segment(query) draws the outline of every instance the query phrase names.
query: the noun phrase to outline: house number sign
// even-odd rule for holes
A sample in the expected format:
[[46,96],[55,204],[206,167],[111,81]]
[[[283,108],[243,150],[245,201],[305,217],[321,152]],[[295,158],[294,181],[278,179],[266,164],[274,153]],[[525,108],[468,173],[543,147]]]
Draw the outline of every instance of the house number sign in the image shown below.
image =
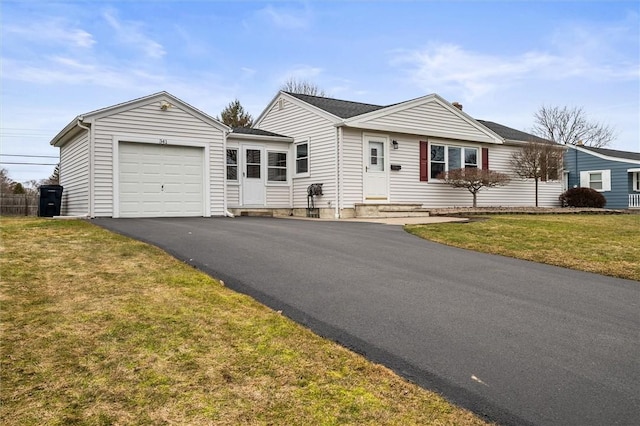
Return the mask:
[[159,140],[159,144],[164,145],[168,144],[167,139],[160,138]]

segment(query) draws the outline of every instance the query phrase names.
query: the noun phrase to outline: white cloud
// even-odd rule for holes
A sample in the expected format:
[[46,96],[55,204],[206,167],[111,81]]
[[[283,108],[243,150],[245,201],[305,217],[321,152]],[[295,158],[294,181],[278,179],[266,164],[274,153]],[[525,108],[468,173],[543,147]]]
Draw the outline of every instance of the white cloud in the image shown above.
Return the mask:
[[318,67],[314,67],[309,65],[297,65],[292,68],[284,72],[278,79],[278,83],[283,83],[292,78],[298,80],[312,80],[320,75],[323,71],[323,69]]
[[147,56],[151,58],[162,58],[166,53],[164,47],[159,43],[144,34],[141,23],[133,21],[121,21],[117,16],[117,11],[111,9],[103,11],[102,16],[115,32],[118,39],[123,43],[128,46],[141,51]]
[[75,47],[86,48],[91,48],[96,42],[93,35],[83,29],[75,27],[61,19],[51,19],[20,25],[5,25],[3,31],[6,35],[13,36],[17,36],[23,41],[28,41],[47,45],[56,44],[71,45]]
[[640,67],[636,64],[600,64],[591,62],[587,57],[564,57],[542,52],[529,52],[516,56],[496,56],[468,51],[456,45],[443,44],[441,45],[432,45],[423,50],[404,52],[395,57],[391,64],[410,67],[410,76],[423,90],[432,91],[447,89],[460,91],[465,98],[471,100],[500,88],[504,88],[525,80],[559,80],[571,78],[578,78],[605,80],[634,79],[640,77]]
[[291,30],[307,28],[310,22],[311,16],[309,9],[299,10],[276,8],[272,5],[268,5],[257,12],[257,15],[264,18],[277,28]]

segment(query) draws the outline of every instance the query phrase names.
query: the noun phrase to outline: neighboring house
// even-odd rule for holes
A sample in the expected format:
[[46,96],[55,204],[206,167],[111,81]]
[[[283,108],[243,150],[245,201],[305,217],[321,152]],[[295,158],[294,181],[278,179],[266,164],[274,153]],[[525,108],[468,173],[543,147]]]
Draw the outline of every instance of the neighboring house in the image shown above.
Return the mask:
[[[260,212],[301,215],[307,214],[308,189],[311,184],[322,184],[322,195],[314,198],[320,217],[346,218],[384,208],[427,208],[471,206],[473,196],[463,189],[454,189],[436,178],[440,172],[462,167],[481,167],[512,174],[510,162],[513,153],[534,136],[492,122],[475,120],[462,111],[462,106],[449,103],[435,94],[388,106],[380,106],[283,92],[279,92],[256,121],[254,128],[231,129],[212,117],[165,92],[155,94],[84,114],[71,121],[50,143],[60,149],[60,184],[64,186],[61,214],[100,217],[217,216]],[[506,186],[479,192],[478,203],[482,206],[532,206],[535,198],[533,181],[515,179]],[[540,206],[557,206],[563,183],[548,179],[539,186]]]
[[[293,143],[291,168],[292,206],[296,214],[307,206],[307,187],[314,183],[322,183],[324,195],[316,201],[321,217],[353,217],[362,205],[412,204],[432,208],[472,205],[472,197],[466,190],[452,188],[436,178],[440,172],[462,167],[481,167],[512,174],[511,158],[513,153],[530,140],[539,140],[535,136],[491,122],[475,120],[464,112],[459,104],[451,104],[435,94],[387,106],[382,106],[283,92],[279,92],[255,122],[254,127],[292,137]],[[514,179],[508,186],[481,191],[478,198],[479,206],[531,206],[535,204],[534,181]],[[539,197],[541,206],[559,206],[558,197],[562,191],[562,181],[549,181],[540,184]]]
[[582,146],[569,145],[564,157],[565,189],[576,187],[590,187],[602,193],[607,201],[606,207],[615,209],[640,208],[640,153]]

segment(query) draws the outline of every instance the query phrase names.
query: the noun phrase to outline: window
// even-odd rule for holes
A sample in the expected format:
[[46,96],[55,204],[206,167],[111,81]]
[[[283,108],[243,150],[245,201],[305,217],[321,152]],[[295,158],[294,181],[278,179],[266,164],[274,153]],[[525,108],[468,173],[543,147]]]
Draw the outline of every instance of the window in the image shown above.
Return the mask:
[[308,141],[301,143],[295,145],[295,167],[296,175],[309,175],[309,145]]
[[268,182],[287,182],[287,152],[268,152]]
[[478,148],[452,146],[431,144],[430,151],[430,177],[435,180],[439,174],[447,171],[462,168],[478,168]]
[[611,170],[596,170],[592,171],[580,171],[580,187],[586,187],[591,188],[597,191],[602,192],[611,191]]
[[237,161],[238,155],[238,149],[226,149],[226,177],[228,181],[238,181],[238,165]]
[[601,191],[603,188],[602,173],[590,173],[589,176],[589,187],[596,190]]
[[640,172],[634,172],[633,175],[633,188],[632,186],[633,191],[638,192],[640,192]]
[[261,149],[246,149],[245,167],[246,179],[261,179]]

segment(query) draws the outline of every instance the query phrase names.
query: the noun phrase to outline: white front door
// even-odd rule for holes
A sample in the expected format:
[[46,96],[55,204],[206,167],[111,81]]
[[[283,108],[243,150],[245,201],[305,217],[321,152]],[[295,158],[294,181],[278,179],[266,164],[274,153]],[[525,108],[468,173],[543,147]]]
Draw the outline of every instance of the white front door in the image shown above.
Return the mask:
[[387,138],[378,136],[364,135],[364,163],[365,167],[364,174],[364,202],[384,202],[388,201],[388,163]]
[[264,167],[263,168],[264,158],[264,152],[262,147],[254,146],[244,146],[242,149],[242,162],[243,166],[242,179],[242,197],[244,206],[264,206],[265,200]]

